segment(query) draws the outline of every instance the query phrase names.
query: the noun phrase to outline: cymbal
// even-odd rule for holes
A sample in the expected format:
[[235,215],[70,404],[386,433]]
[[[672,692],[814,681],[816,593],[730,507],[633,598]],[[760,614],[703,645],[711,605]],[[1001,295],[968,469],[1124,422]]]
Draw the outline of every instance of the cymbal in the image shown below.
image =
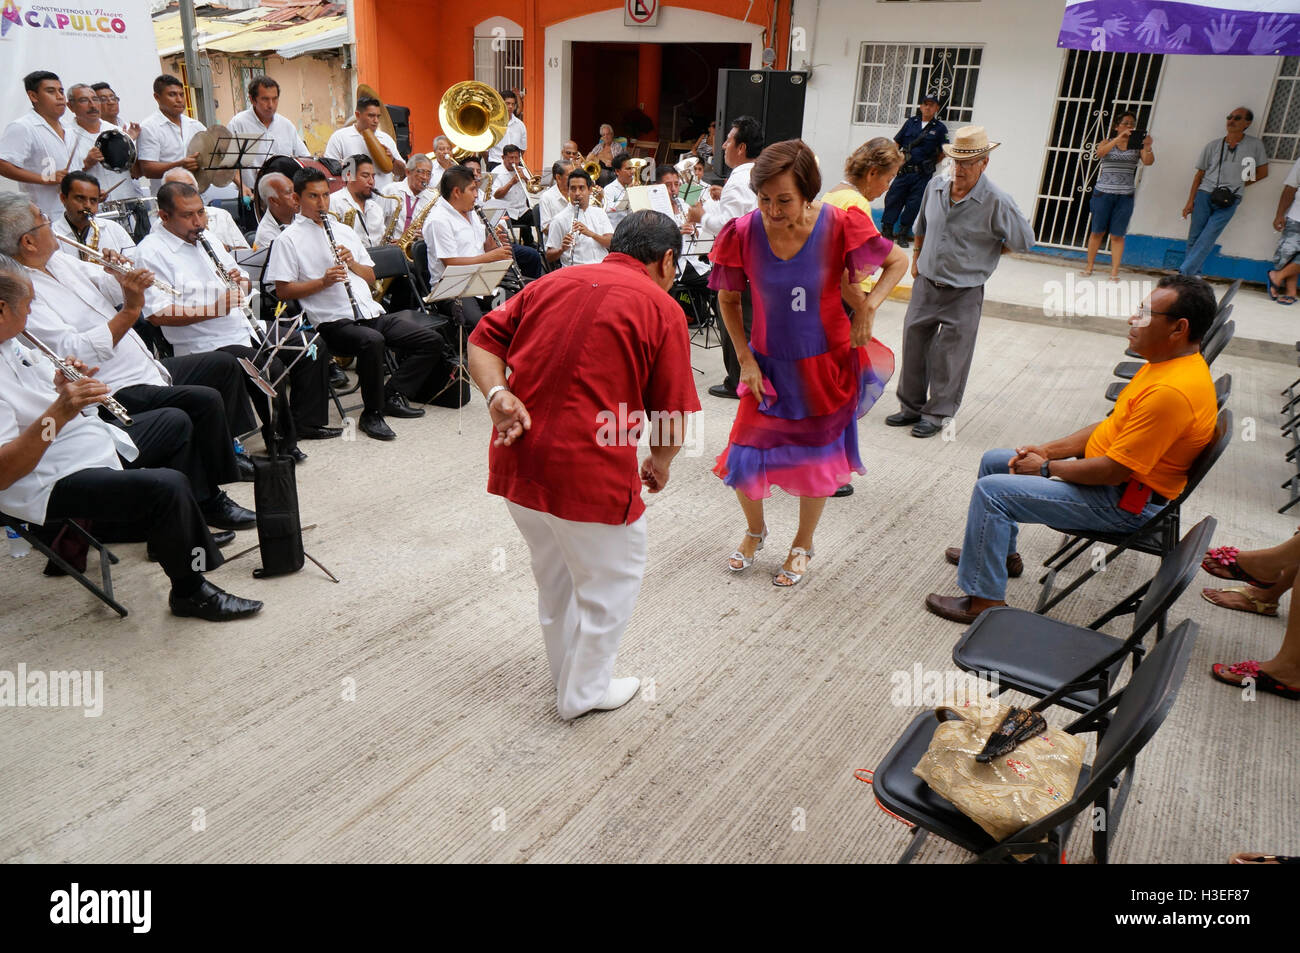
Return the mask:
[[208,128],[194,136],[190,141],[188,149],[190,154],[198,154],[199,167],[193,173],[201,193],[211,186],[221,187],[234,183],[239,172],[239,149],[232,141],[233,134],[224,126],[219,124]]

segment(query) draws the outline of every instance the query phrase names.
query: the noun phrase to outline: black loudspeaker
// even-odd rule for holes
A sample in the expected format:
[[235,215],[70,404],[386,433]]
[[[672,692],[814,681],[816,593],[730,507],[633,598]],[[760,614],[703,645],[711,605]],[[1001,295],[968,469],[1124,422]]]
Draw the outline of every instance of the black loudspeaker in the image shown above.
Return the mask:
[[802,130],[808,73],[801,71],[721,69],[719,73],[717,110],[717,133],[713,171],[724,177],[729,171],[723,161],[722,140],[729,130],[731,120],[742,115],[752,116],[762,122],[765,144],[802,137]]
[[410,133],[410,108],[388,104],[387,108],[394,127],[394,137],[400,154],[403,160],[408,159],[412,151]]

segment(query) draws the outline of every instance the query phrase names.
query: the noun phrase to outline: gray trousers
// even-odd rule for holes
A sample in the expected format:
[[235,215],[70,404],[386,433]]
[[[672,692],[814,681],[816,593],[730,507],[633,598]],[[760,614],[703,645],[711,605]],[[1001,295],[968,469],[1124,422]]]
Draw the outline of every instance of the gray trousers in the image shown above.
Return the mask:
[[973,357],[984,293],[984,286],[964,288],[940,287],[923,275],[917,275],[903,327],[902,365],[896,392],[903,411],[939,425],[956,414],[961,402]]

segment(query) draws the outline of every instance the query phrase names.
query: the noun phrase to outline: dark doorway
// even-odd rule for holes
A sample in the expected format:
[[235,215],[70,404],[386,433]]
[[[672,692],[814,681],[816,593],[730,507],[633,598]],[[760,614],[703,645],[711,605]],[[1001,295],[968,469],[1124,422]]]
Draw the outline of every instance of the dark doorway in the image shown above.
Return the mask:
[[638,78],[643,47],[651,44],[576,42],[572,46],[572,80],[569,136],[574,137],[584,152],[594,147],[600,125],[607,122],[614,127],[616,137],[657,139],[663,143],[696,138],[705,131],[716,106],[718,69],[748,67],[750,59],[750,44],[719,43],[657,44],[661,61],[657,104],[638,101]]

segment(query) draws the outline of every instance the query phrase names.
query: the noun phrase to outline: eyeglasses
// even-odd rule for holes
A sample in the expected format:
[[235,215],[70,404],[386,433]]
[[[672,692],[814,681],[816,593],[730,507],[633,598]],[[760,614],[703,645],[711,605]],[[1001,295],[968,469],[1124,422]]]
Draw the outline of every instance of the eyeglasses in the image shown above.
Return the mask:
[[981,156],[962,160],[954,160],[954,164],[959,167],[969,168],[985,160],[986,156]]
[[1248,116],[1241,114],[1231,114],[1226,117],[1227,121],[1249,121]]
[[1153,310],[1148,306],[1144,305],[1139,307],[1131,323],[1136,327],[1145,327],[1150,325],[1154,315],[1158,314],[1167,316],[1171,314],[1170,312]]
[[39,223],[25,231],[20,235],[20,239],[25,236],[52,224],[51,220],[43,211],[39,212]]
[[93,102],[99,102],[101,101],[100,97],[94,96],[90,97],[83,96],[72,99],[71,102],[75,104],[83,104]]
[[101,102],[118,102],[120,98],[115,95],[101,95],[99,98]]

